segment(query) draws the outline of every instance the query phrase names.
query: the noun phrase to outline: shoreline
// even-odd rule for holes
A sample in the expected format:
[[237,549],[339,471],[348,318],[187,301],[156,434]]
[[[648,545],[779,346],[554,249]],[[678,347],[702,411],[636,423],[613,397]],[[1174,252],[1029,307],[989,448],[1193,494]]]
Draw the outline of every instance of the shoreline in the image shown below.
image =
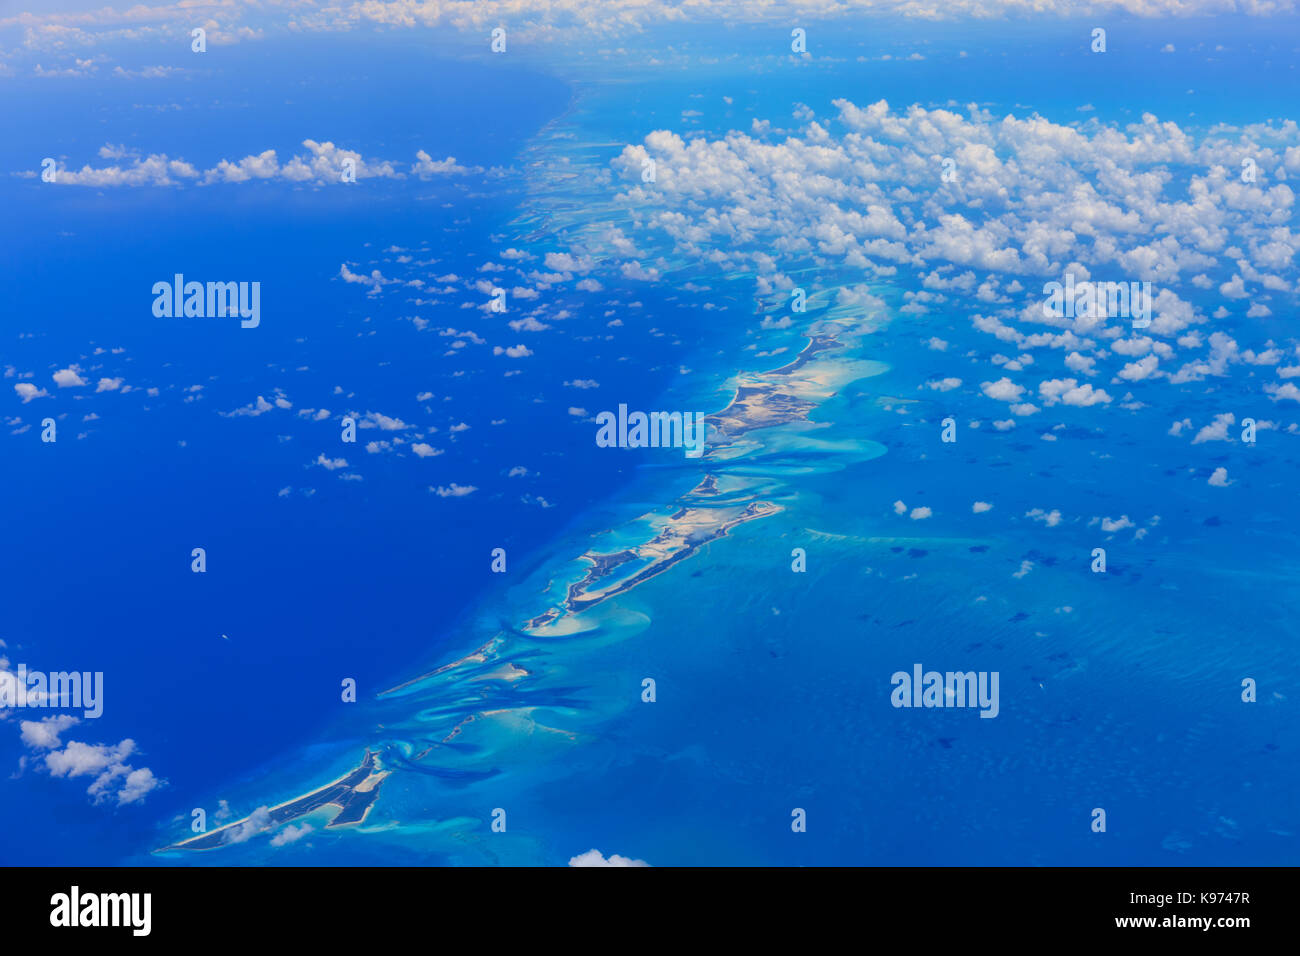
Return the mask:
[[[746,456],[741,441],[752,432],[808,421],[808,414],[838,391],[816,372],[800,379],[794,374],[807,369],[823,353],[847,348],[845,343],[826,329],[828,322],[816,322],[804,333],[807,343],[791,361],[770,371],[732,373],[738,384],[728,405],[705,418],[722,433],[717,444],[706,446],[704,475],[692,488],[669,503],[626,523],[647,522],[655,533],[639,544],[608,553],[587,550],[576,558],[589,563],[583,575],[565,587],[563,600],[520,625],[521,634],[539,637],[563,618],[579,615],[670,570],[743,523],[775,515],[784,510],[779,504],[741,497],[725,506],[708,500],[719,494],[718,482],[729,466]],[[379,798],[384,779],[393,771],[380,771],[377,754],[369,747],[358,766],[339,778],[268,809],[271,819],[239,843],[332,805],[340,808],[324,829],[336,829],[363,822]],[[504,648],[509,635],[500,633],[464,656],[376,694],[379,700],[469,665],[490,665],[490,673],[467,677],[466,681],[517,684],[538,673],[509,660]],[[222,835],[249,823],[252,813],[219,829],[174,843],[156,851],[217,849],[231,844]],[[455,738],[466,724],[503,708],[478,710],[460,718],[440,742],[442,746]],[[432,743],[410,757],[411,762],[423,760],[439,746]]]

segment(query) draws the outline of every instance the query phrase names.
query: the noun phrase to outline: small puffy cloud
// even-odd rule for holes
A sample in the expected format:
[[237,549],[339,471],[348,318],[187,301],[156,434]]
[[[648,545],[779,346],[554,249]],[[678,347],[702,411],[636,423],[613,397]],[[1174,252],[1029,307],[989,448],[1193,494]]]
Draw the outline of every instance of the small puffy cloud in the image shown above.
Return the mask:
[[992,510],[993,505],[989,503],[980,501],[975,501],[972,506],[972,512],[976,514],[983,513]]
[[1059,510],[1054,510],[1048,512],[1040,508],[1036,508],[1026,512],[1026,516],[1043,523],[1048,527],[1055,527],[1061,522],[1062,516]]
[[259,154],[247,156],[234,162],[224,159],[204,174],[203,182],[207,184],[216,183],[240,183],[256,180],[265,180],[275,178],[280,169],[275,149],[267,149]]
[[1231,411],[1216,415],[1212,423],[1201,428],[1191,442],[1195,444],[1211,441],[1228,441],[1228,427],[1235,423],[1235,415]]
[[1025,391],[1024,387],[1013,382],[1008,377],[1004,377],[995,382],[983,382],[980,386],[983,393],[988,397],[999,401],[1010,402],[1018,401]]
[[64,723],[60,729],[54,730],[57,725],[48,725],[45,729],[32,731],[23,726],[23,740],[34,739],[32,746],[48,750],[44,755],[44,766],[53,777],[93,777],[87,791],[97,804],[112,799],[120,806],[138,802],[163,783],[147,768],[135,768],[125,762],[137,750],[134,741],[128,738],[115,745],[89,744],[78,741],[70,741],[60,749],[49,749],[59,745],[58,735],[71,724]]
[[244,820],[225,831],[224,843],[235,844],[244,843],[259,833],[267,829],[271,824],[271,818],[268,806],[260,806]]
[[1040,383],[1039,392],[1045,405],[1051,406],[1058,402],[1077,407],[1084,407],[1112,402],[1112,397],[1103,390],[1096,389],[1090,384],[1079,385],[1074,378],[1047,380]]
[[1225,467],[1217,467],[1208,480],[1208,484],[1215,487],[1226,487],[1231,483],[1227,471]]
[[38,721],[20,721],[20,737],[25,745],[34,749],[47,750],[61,746],[60,733],[80,723],[79,719],[70,715],[58,715],[44,718]]
[[573,857],[569,861],[569,867],[649,867],[648,863],[642,860],[626,858],[617,854],[612,854],[607,858],[598,850],[594,848],[586,852]]
[[411,166],[412,173],[422,178],[444,175],[466,175],[483,171],[477,167],[467,167],[458,163],[454,157],[449,156],[442,160],[434,160],[425,150],[417,150],[417,162]]
[[52,377],[54,381],[60,388],[69,387],[78,387],[87,385],[88,383],[80,374],[80,368],[76,364],[53,373]]
[[291,825],[286,826],[269,840],[271,846],[279,847],[297,841],[314,830],[310,824],[305,823],[299,826]]
[[1082,355],[1076,351],[1068,354],[1065,359],[1064,364],[1072,371],[1087,375],[1095,374],[1094,369],[1096,359]]
[[619,269],[625,278],[642,281],[652,281],[658,278],[658,270],[654,268],[647,269],[638,262],[624,262]]
[[595,262],[590,256],[577,256],[567,253],[550,252],[545,255],[544,263],[547,268],[557,272],[572,272],[583,273],[591,271],[595,266]]
[[401,420],[374,412],[367,412],[362,420],[358,423],[360,428],[378,428],[384,431],[401,431],[411,426]]
[[47,391],[27,382],[21,382],[14,385],[14,389],[25,404],[37,398],[50,396]]
[[476,486],[468,485],[464,486],[453,483],[447,486],[430,487],[430,491],[443,498],[452,497],[461,497],[469,495],[478,490]]
[[1241,299],[1246,298],[1247,294],[1242,277],[1235,274],[1232,279],[1221,284],[1219,289],[1220,294],[1228,298],[1237,299]]
[[[1288,400],[1300,402],[1300,391],[1294,383],[1287,382],[1280,386],[1265,386],[1265,390],[1270,396],[1273,401]],[[22,386],[15,386],[16,390]]]
[[392,284],[398,280],[385,278],[378,269],[374,269],[369,275],[351,272],[346,263],[340,265],[339,277],[348,283],[365,285],[369,288],[368,296],[375,296],[381,291],[384,285]]
[[931,517],[933,511],[927,506],[921,506],[912,509],[910,516],[911,520],[922,520]]
[[1152,353],[1137,361],[1126,364],[1117,374],[1118,379],[1128,381],[1141,381],[1147,379],[1157,370],[1159,358]]
[[148,793],[162,784],[148,767],[134,769],[129,769],[117,794],[117,801],[119,806],[142,801]]
[[98,775],[120,765],[122,760],[134,751],[134,743],[128,739],[116,745],[93,745],[71,740],[63,749],[50,752],[45,757],[45,763],[53,776],[75,777],[89,775]]
[[247,406],[228,412],[218,412],[224,417],[235,417],[246,416],[255,417],[271,410],[274,406],[259,395],[254,402]]
[[[528,331],[537,332],[544,331],[552,327],[546,323],[540,321],[532,316],[527,316],[522,319],[512,320],[508,322],[508,326],[514,331]],[[500,354],[499,348],[496,354]]]
[[499,346],[494,347],[493,352],[494,355],[505,355],[511,358],[520,358],[530,356],[535,353],[522,344],[503,348]]

